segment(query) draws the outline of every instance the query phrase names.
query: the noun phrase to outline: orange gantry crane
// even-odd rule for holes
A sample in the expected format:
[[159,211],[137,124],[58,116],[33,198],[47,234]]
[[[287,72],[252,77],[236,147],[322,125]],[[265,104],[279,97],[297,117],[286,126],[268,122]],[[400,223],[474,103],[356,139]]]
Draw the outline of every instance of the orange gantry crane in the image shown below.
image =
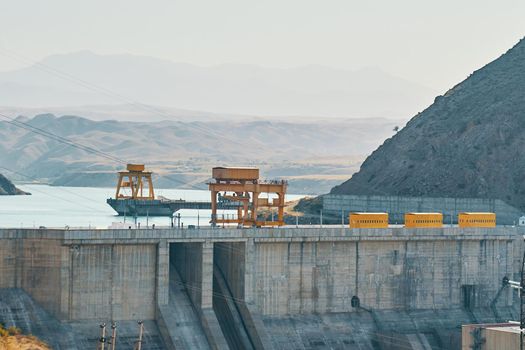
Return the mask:
[[[285,181],[279,181],[261,182],[259,179],[259,169],[255,168],[223,167],[216,167],[212,169],[212,176],[215,181],[208,184],[211,192],[211,208],[212,212],[211,221],[212,225],[233,223],[239,226],[253,226],[257,227],[264,226],[280,226],[284,225],[284,216],[285,196],[287,185]],[[259,220],[258,215],[259,208],[277,208],[277,221]],[[223,207],[233,208],[237,210],[237,218],[219,218],[217,214],[218,202]],[[262,193],[277,195],[273,198],[258,198]]]
[[[155,199],[151,172],[146,172],[144,164],[127,164],[127,171],[123,171],[119,172],[119,179],[117,185],[116,194],[115,199],[132,199],[151,200]],[[124,193],[126,189],[130,189],[130,194]],[[146,187],[146,194],[144,194],[144,190]]]

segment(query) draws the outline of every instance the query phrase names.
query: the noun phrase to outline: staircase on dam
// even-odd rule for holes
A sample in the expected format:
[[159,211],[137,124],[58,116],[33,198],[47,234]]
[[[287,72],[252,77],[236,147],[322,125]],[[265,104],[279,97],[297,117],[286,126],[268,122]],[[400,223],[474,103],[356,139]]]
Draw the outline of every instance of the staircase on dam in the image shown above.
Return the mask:
[[170,267],[169,303],[166,305],[159,306],[159,310],[162,321],[160,326],[162,330],[168,336],[164,336],[171,342],[170,346],[176,349],[199,349],[206,350],[211,349],[201,325],[198,314],[192,303],[188,294],[187,295],[186,287],[173,263]]

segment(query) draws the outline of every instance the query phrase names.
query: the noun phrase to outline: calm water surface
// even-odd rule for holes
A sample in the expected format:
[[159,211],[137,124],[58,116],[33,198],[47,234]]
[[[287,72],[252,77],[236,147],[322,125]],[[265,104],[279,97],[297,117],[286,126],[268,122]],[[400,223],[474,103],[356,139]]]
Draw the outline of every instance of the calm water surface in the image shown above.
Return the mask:
[[[40,226],[62,228],[66,226],[73,228],[106,228],[115,223],[124,223],[124,217],[119,217],[110,206],[106,204],[106,199],[115,196],[113,188],[58,187],[53,186],[20,184],[16,187],[33,194],[29,196],[0,196],[0,227],[21,228],[31,228]],[[156,189],[156,194],[172,199],[197,200],[210,201],[210,195],[208,191],[167,189]],[[211,210],[180,210],[181,222],[185,225],[193,225],[208,226],[211,215]],[[171,222],[169,217],[138,217],[137,222],[143,227],[153,224],[157,226],[169,226]],[[298,199],[305,196],[299,195],[287,195],[286,200]],[[135,218],[126,217],[126,223],[135,223]],[[232,211],[220,211],[219,215],[232,213]]]

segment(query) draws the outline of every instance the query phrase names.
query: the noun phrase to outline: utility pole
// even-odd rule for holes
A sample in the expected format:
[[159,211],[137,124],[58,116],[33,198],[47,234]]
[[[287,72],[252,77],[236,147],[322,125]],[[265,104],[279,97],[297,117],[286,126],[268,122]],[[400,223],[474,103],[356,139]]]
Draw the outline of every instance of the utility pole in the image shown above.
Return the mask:
[[138,321],[139,327],[139,339],[137,343],[136,350],[141,350],[142,343],[143,331],[144,330],[143,321]]
[[101,332],[101,336],[99,340],[99,350],[104,350],[105,346],[106,338],[105,336],[106,332],[106,325],[107,324],[103,323],[101,325],[100,323]]
[[113,322],[111,328],[112,328],[111,343],[111,350],[115,350],[116,344],[116,324],[117,323]]
[[343,229],[344,227],[344,209],[341,209],[341,222]]
[[322,229],[323,221],[323,213],[321,209],[320,211],[320,226]]

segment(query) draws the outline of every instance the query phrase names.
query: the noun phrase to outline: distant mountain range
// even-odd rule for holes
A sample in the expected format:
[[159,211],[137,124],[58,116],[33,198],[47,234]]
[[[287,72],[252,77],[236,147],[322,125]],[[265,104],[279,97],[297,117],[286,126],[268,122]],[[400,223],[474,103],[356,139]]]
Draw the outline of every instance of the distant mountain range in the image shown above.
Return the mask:
[[331,193],[346,194],[362,194],[493,198],[503,200],[525,211],[525,39],[499,58],[473,73],[469,78],[449,90],[445,95],[437,97],[432,105],[409,121],[407,125],[370,155],[351,179],[332,189]]
[[[147,167],[155,172],[157,187],[174,188],[203,188],[210,175],[212,166],[225,165],[251,165],[261,167],[263,177],[289,179],[291,190],[297,193],[321,193],[342,180],[357,168],[364,157],[393,132],[396,121],[376,118],[356,119],[329,119],[286,122],[271,120],[254,120],[190,122],[173,121],[153,122],[121,122],[113,120],[96,121],[76,116],[57,117],[50,114],[42,114],[33,118],[19,117],[12,121],[0,119],[0,164],[20,174],[9,174],[13,179],[28,181],[37,180],[58,185],[81,186],[114,186],[116,179],[116,171],[124,168],[127,162],[145,163]],[[70,146],[71,141],[80,147]],[[54,136],[45,136],[49,132]]]
[[[391,75],[377,68],[369,68],[353,71],[337,69],[314,65],[288,69],[266,68],[252,65],[228,64],[206,67],[135,55],[99,55],[86,51],[50,56],[32,66],[14,71],[0,73],[0,106],[31,107],[42,107],[97,105],[124,105],[133,106],[136,114],[144,117],[143,121],[154,121],[172,119],[170,109],[205,111],[221,114],[268,116],[378,117],[400,119],[421,110],[431,102],[435,92],[423,86]],[[150,108],[143,108],[142,104],[165,107],[160,108],[163,112]],[[70,112],[54,108],[54,113],[68,113]]]

